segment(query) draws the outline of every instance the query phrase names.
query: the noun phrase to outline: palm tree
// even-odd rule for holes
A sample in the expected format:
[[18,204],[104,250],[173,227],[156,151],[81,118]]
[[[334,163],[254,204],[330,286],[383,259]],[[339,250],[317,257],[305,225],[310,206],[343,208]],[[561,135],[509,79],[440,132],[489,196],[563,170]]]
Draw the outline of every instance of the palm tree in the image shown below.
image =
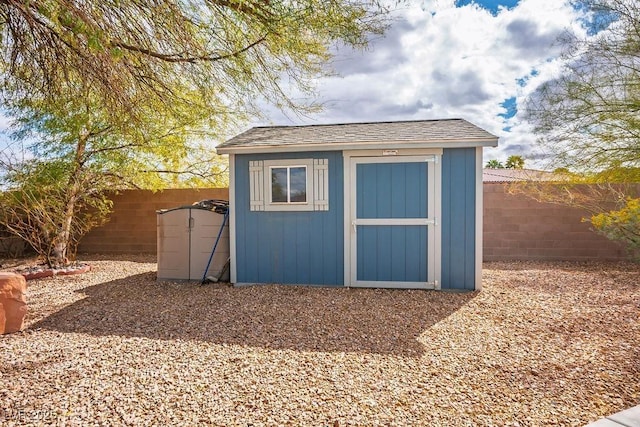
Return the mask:
[[503,169],[504,167],[504,165],[499,161],[495,159],[491,159],[493,160],[489,160],[486,164],[485,167],[491,169]]
[[525,161],[523,157],[518,155],[510,155],[505,163],[505,167],[509,169],[523,169],[524,167]]

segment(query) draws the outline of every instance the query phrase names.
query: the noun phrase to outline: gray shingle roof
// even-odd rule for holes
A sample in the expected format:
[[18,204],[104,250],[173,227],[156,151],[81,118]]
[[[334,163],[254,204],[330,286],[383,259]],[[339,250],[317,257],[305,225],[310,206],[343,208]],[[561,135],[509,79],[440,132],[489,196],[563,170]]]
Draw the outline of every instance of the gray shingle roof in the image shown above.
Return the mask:
[[275,147],[309,145],[317,146],[348,145],[361,145],[381,143],[392,145],[397,144],[427,143],[458,142],[477,142],[483,145],[496,145],[499,138],[463,119],[442,119],[434,120],[358,123],[333,124],[321,125],[254,127],[230,139],[217,147],[219,152],[235,151],[236,148],[257,149],[261,147]]

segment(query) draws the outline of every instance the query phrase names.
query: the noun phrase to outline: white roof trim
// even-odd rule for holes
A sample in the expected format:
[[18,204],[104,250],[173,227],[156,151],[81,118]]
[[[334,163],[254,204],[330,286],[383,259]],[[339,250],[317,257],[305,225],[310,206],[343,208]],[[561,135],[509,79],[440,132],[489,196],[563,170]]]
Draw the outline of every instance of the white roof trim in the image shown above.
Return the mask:
[[334,151],[355,150],[378,149],[421,148],[454,148],[477,147],[496,147],[498,144],[498,137],[489,139],[480,139],[476,138],[468,139],[449,139],[418,141],[359,142],[347,143],[307,143],[285,144],[245,145],[221,147],[216,147],[216,153],[221,154],[264,153],[299,152],[320,151]]

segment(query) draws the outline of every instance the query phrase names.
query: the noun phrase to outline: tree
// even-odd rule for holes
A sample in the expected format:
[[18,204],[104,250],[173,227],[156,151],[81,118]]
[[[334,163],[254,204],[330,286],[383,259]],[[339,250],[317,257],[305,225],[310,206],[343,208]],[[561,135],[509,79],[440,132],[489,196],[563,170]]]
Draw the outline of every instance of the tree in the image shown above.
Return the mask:
[[[99,220],[83,221],[86,210],[105,214],[109,204],[96,197],[107,189],[119,189],[131,186],[150,188],[186,183],[204,183],[224,166],[207,155],[204,143],[195,148],[193,140],[218,139],[250,114],[258,114],[265,101],[300,114],[317,108],[308,98],[313,94],[313,79],[329,73],[330,48],[337,43],[358,47],[365,47],[369,34],[383,32],[387,11],[374,0],[304,0],[300,2],[249,0],[171,0],[163,2],[141,2],[130,0],[90,2],[0,0],[0,69],[3,106],[17,119],[16,140],[34,141],[25,160],[5,162],[3,175],[6,192],[2,210],[5,220],[26,226],[12,229],[23,236],[37,230],[39,242],[34,244],[51,262],[64,263],[78,238]],[[296,100],[286,94],[296,93]]]
[[524,167],[525,161],[523,157],[518,155],[512,155],[507,158],[507,160],[505,164],[505,168],[510,169],[523,169]]
[[48,265],[56,267],[68,263],[67,256],[74,254],[80,238],[90,229],[103,223],[111,207],[111,203],[104,191],[99,191],[100,187],[94,187],[83,177],[77,177],[71,191],[67,185],[70,177],[69,164],[63,161],[49,161],[43,162],[32,160],[9,172],[5,179],[15,185],[0,193],[0,222],[7,230],[29,244],[38,254],[42,255]]
[[[179,108],[205,109],[212,115],[243,116],[244,112],[258,113],[264,99],[284,108],[298,110],[314,106],[304,100],[312,92],[314,78],[331,71],[326,66],[331,45],[338,43],[359,47],[366,45],[369,33],[381,33],[385,26],[386,10],[374,0],[306,0],[294,2],[283,0],[172,0],[161,2],[143,2],[131,0],[107,0],[95,2],[0,0],[1,70],[4,81],[19,82],[23,97],[38,93],[53,101],[78,85],[91,88],[97,100],[111,112],[126,112],[134,118],[144,118],[137,104],[140,99],[151,100],[169,110]],[[300,92],[296,101],[285,94],[288,87]]]
[[189,126],[194,123],[199,124],[207,120],[207,112],[189,112],[177,116],[175,108],[171,113],[155,108],[153,103],[139,101],[138,108],[148,116],[148,120],[133,120],[126,114],[119,117],[105,109],[89,90],[80,90],[67,98],[60,98],[54,103],[44,97],[24,99],[19,96],[5,96],[5,104],[16,121],[13,136],[22,143],[27,142],[27,157],[19,162],[4,161],[3,187],[9,190],[4,193],[0,213],[0,224],[25,240],[52,265],[64,264],[73,256],[79,239],[93,227],[103,223],[110,209],[108,192],[129,187],[160,188],[172,187],[184,177],[190,182],[215,184],[220,175],[220,162],[214,162],[212,150],[193,145],[192,139],[198,136]]
[[[541,85],[529,99],[526,106],[527,117],[535,126],[535,131],[541,138],[541,142],[549,151],[555,167],[565,167],[581,173],[597,172],[612,168],[640,166],[640,152],[637,147],[640,134],[640,37],[640,4],[632,0],[598,0],[588,3],[594,13],[606,13],[617,18],[595,36],[580,39],[574,35],[567,35],[563,38],[565,66],[561,76]],[[633,174],[630,178],[636,179],[640,176]]]
[[504,165],[499,161],[495,159],[491,159],[486,163],[485,168],[494,169],[503,169],[504,167]]
[[621,209],[597,214],[592,217],[591,222],[602,234],[613,240],[617,240],[623,242],[627,247],[631,249],[636,258],[640,257],[640,198],[629,198],[625,206]]
[[[563,58],[566,64],[560,76],[541,85],[526,103],[527,118],[533,123],[542,144],[550,154],[553,168],[574,171],[565,175],[568,190],[573,183],[596,183],[599,191],[609,193],[603,200],[607,202],[594,207],[591,223],[598,229],[603,222],[596,219],[600,213],[608,211],[612,202],[619,208],[630,207],[637,195],[636,187],[623,184],[640,182],[640,3],[634,0],[594,0],[578,4],[585,4],[593,19],[589,34],[583,38],[569,33],[561,41],[564,47]],[[564,203],[573,203],[574,198],[564,195]],[[628,226],[638,227],[637,222]],[[604,233],[611,237],[615,233]],[[612,181],[619,185],[609,185]]]

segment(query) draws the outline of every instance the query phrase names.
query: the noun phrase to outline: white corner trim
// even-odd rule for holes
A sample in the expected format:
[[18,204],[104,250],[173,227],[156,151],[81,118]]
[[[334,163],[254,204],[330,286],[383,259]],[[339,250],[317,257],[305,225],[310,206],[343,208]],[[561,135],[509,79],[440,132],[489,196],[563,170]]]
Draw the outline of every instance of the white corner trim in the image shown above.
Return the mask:
[[438,155],[436,155],[436,161],[432,168],[434,171],[434,199],[433,197],[435,211],[434,214],[437,221],[437,226],[433,227],[434,240],[435,250],[434,249],[433,263],[435,290],[441,290],[442,276],[441,278],[442,270],[442,218],[442,152]]
[[235,154],[229,154],[229,221],[230,255],[230,279],[231,283],[237,283],[236,247],[236,210],[237,206],[236,202],[235,175]]
[[344,271],[343,286],[348,287],[352,286],[351,279],[351,249],[350,245],[352,240],[350,234],[352,230],[351,219],[351,180],[350,176],[351,172],[351,158],[349,154],[343,151],[343,193],[344,197],[343,204],[343,219],[344,223],[343,232],[343,269]]
[[483,251],[483,147],[476,147],[476,154],[475,175],[476,185],[475,210],[475,279],[475,290],[480,291],[482,288],[482,273]]

